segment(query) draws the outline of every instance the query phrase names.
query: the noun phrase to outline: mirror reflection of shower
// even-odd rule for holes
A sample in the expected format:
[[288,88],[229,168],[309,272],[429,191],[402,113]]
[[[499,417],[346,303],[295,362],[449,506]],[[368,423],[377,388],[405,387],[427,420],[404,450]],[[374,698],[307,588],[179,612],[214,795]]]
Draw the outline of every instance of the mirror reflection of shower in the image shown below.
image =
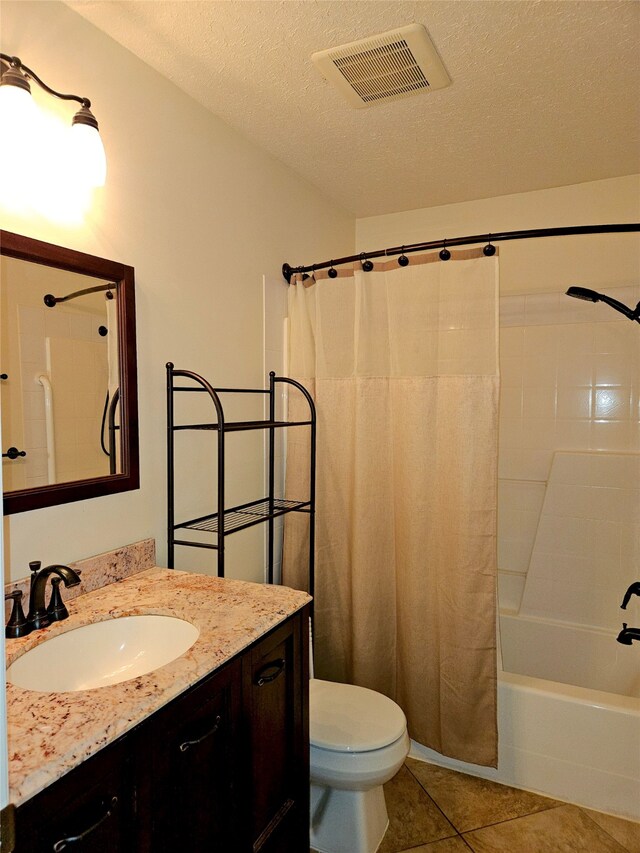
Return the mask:
[[640,323],[640,301],[633,309],[613,298],[590,289],[577,286],[572,286],[566,291],[566,295],[586,301],[590,301],[594,303],[601,302],[611,307],[633,321]]
[[[116,421],[116,415],[120,395],[119,384],[119,356],[117,335],[107,333],[107,352],[108,380],[100,436],[102,451],[109,457],[110,474],[117,474],[117,448],[118,444],[115,439],[116,431],[120,428]],[[117,329],[117,300],[113,291],[109,290],[105,295],[107,312],[107,331]],[[107,428],[108,446],[105,448],[105,419]]]
[[79,290],[59,297],[47,293],[43,298],[44,304],[51,309],[59,304],[98,292],[105,292],[106,324],[99,325],[97,330],[100,337],[106,338],[107,348],[107,384],[99,432],[99,442],[101,451],[109,460],[109,474],[115,474],[118,470],[118,443],[115,436],[121,427],[117,421],[118,404],[120,399],[119,380],[119,358],[117,334],[110,334],[110,330],[117,330],[118,311],[115,285],[111,283]]

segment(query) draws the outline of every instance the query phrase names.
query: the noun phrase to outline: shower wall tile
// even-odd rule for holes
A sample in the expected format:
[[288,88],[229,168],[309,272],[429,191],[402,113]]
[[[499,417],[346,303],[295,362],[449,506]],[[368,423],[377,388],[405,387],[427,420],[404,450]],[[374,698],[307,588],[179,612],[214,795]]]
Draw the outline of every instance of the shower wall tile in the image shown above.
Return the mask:
[[523,412],[523,391],[521,387],[513,388],[503,386],[500,397],[500,408],[503,419],[518,419],[522,418]]
[[557,406],[556,413],[558,419],[589,419],[591,415],[592,387],[590,384],[585,386],[557,386],[556,391]]
[[47,471],[47,454],[46,449],[34,448],[29,450],[28,454],[29,464],[27,478],[32,477],[37,478],[46,477]]
[[629,353],[621,352],[617,353],[598,354],[597,359],[594,359],[595,380],[595,384],[599,386],[609,386],[630,385],[634,378],[634,372],[637,372],[638,366],[638,358],[629,358]]
[[[563,324],[562,334],[559,338],[558,343],[558,355],[563,356],[572,357],[581,354],[589,354],[595,352],[595,329],[597,324],[587,322],[573,325],[567,324]],[[619,323],[615,323],[616,327],[621,325]]]
[[[640,464],[629,454],[640,453],[640,338],[637,325],[615,316],[607,306],[568,299],[562,294],[538,294],[500,298],[500,354],[501,386],[498,476],[501,482],[536,481],[543,493],[555,454],[554,471],[561,471],[565,485],[597,485],[611,489],[635,489],[640,483]],[[561,550],[568,560],[589,559],[583,541],[586,535],[601,564],[599,571],[604,571],[604,551],[611,558],[611,532],[606,525],[618,524],[618,537],[622,536],[620,525],[640,508],[630,494],[611,498],[608,506],[598,503],[603,513],[596,517],[587,514],[584,494],[570,494],[577,507],[576,520],[592,524],[588,537],[584,524],[550,527],[545,534],[545,555]],[[506,498],[500,489],[498,538],[499,568],[504,571],[527,572],[526,550],[522,544],[528,537],[531,545],[535,535],[524,516],[513,513],[513,492]],[[626,304],[635,305],[640,298],[640,285],[601,288]],[[571,454],[561,454],[556,451],[589,451],[593,471],[577,465]],[[624,546],[620,538],[617,551],[637,555],[638,547],[633,532],[627,532]],[[564,492],[564,497],[552,497],[553,511],[559,511],[570,493]],[[601,539],[593,539],[593,529],[600,531]],[[602,455],[608,458],[596,471]]]
[[46,354],[44,342],[44,338],[29,334],[20,337],[20,356],[22,361],[29,362],[41,362],[46,358]]
[[634,338],[637,334],[637,330],[631,323],[627,324],[616,321],[606,323],[594,324],[595,338],[595,352],[606,354],[607,353],[626,353],[634,344]]
[[565,621],[594,628],[613,630],[619,629],[620,618],[619,605],[622,594],[637,572],[640,537],[638,533],[640,513],[640,456],[585,452],[579,453],[557,452],[555,456],[545,496],[522,598],[521,613]]
[[501,329],[513,326],[522,326],[525,318],[525,296],[506,296],[499,299],[499,317]]
[[517,612],[519,608],[524,587],[525,579],[525,575],[519,573],[503,571],[498,570],[498,596],[500,603],[501,611],[510,611]]
[[[590,447],[591,439],[591,421],[587,419],[566,419],[566,420],[556,420],[556,446],[559,447],[571,448]],[[549,455],[547,470],[548,472],[551,460]]]
[[75,313],[69,315],[69,333],[72,338],[80,340],[92,340],[94,336],[93,331],[96,321],[91,317],[84,314]]
[[25,445],[32,449],[41,448],[46,448],[46,425],[44,419],[41,420],[31,419],[25,421]]
[[500,368],[501,388],[523,388],[523,366],[524,360],[522,355],[514,356],[510,356],[507,351],[504,356],[501,356]]
[[71,337],[69,313],[56,307],[55,309],[42,309],[45,316],[45,335],[48,337],[55,337],[66,338]]
[[[108,474],[108,460],[100,445],[100,433],[104,401],[107,385],[107,364],[106,339],[89,340],[72,337],[61,338],[47,337],[48,371],[54,391],[54,423],[56,462],[56,477],[58,481],[67,481]],[[96,323],[96,317],[86,315],[86,323],[76,325],[77,330],[84,324],[89,331]]]
[[498,485],[498,569],[526,574],[529,563],[545,491],[545,484],[501,479]]
[[626,421],[592,421],[590,440],[590,449],[594,450],[609,451],[618,451],[633,450],[632,443],[632,432],[630,423]]
[[23,305],[18,305],[18,314],[19,328],[21,336],[29,334],[44,337],[45,331],[45,309],[32,307]]
[[34,390],[23,393],[24,416],[26,420],[32,419],[37,420],[44,420],[45,416],[44,396],[34,389]]
[[[66,446],[62,449],[62,465],[58,464],[57,481],[68,480],[108,473],[104,455],[100,456],[99,443],[99,428],[105,391],[96,396],[96,388],[107,389],[106,340],[97,333],[100,317],[76,309],[67,311],[59,306],[54,310],[48,308],[20,305],[18,309],[20,344],[20,368],[23,397],[24,447],[27,453],[24,462],[26,485],[33,486],[47,484],[46,430],[43,387],[37,382],[39,374],[48,374],[53,379],[47,353],[47,341],[54,339],[62,344],[59,354],[57,366],[67,378],[54,384],[54,413],[56,420],[61,417],[69,434],[61,436],[62,424],[57,424],[59,440]],[[78,424],[73,420],[80,407],[77,397],[85,394],[85,405],[90,397],[90,407],[80,409],[85,418],[89,414],[95,420],[90,442],[86,423],[80,426],[83,440],[78,443]]]
[[557,381],[558,387],[567,388],[572,388],[578,386],[592,386],[594,383],[594,354],[590,353],[567,353],[559,357],[557,376]]

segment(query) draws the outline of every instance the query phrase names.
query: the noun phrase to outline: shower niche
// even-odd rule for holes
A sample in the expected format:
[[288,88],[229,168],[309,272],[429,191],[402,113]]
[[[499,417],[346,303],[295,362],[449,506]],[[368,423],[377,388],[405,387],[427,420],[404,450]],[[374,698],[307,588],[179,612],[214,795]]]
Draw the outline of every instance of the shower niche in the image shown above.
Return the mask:
[[0,387],[2,398],[2,421],[4,514],[13,513],[138,488],[137,397],[134,304],[134,270],[129,266],[2,231],[0,257]]

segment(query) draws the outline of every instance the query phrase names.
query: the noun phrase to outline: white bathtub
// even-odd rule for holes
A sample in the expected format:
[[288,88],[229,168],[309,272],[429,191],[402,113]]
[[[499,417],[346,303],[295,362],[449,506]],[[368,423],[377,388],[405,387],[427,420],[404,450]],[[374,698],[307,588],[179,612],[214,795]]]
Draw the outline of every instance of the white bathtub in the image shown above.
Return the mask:
[[[605,632],[585,631],[544,621],[503,614],[500,619],[505,670],[499,674],[498,691],[499,760],[497,770],[467,764],[443,756],[413,742],[411,755],[448,767],[616,815],[640,820],[640,697],[640,645],[625,646],[615,643],[615,637]],[[560,683],[569,676],[576,684]],[[624,696],[611,690],[627,691]]]

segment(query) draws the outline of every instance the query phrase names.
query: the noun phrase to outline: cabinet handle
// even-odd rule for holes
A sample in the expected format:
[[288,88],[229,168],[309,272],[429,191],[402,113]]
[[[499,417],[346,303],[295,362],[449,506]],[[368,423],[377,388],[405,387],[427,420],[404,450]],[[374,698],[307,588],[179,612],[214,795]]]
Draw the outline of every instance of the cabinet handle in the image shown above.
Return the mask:
[[286,663],[285,658],[280,658],[268,663],[259,670],[254,679],[254,683],[259,687],[274,681],[284,670]]
[[113,796],[108,809],[104,815],[95,823],[83,832],[77,835],[64,838],[54,843],[53,848],[54,853],[60,853],[65,850],[71,845],[82,841],[109,818],[111,817],[113,811],[118,804],[118,800],[117,796]]
[[180,744],[179,748],[181,752],[186,752],[190,747],[199,745],[201,743],[217,731],[221,723],[221,716],[217,715],[213,727],[197,739],[192,740],[188,740]]

